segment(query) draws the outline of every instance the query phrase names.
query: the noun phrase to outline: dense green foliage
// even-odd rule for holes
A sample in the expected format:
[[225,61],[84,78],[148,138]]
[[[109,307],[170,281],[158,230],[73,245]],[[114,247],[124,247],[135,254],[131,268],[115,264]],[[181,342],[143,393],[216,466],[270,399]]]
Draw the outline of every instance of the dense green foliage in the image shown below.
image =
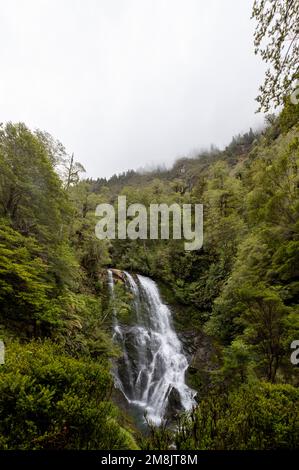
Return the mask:
[[272,104],[276,107],[284,102],[285,97],[298,87],[294,80],[298,78],[299,70],[298,62],[299,58],[299,42],[298,33],[299,11],[299,5],[297,1],[289,0],[273,0],[269,1],[261,0],[255,0],[253,4],[252,15],[256,22],[256,26],[254,37],[255,53],[260,55],[262,59],[267,65],[264,82],[260,87],[260,93],[257,99],[260,110],[269,111]]
[[196,449],[201,450],[257,450],[298,449],[299,431],[298,389],[288,385],[275,385],[267,383],[256,384],[252,383],[229,392],[222,387],[217,388],[206,397],[200,400],[199,406],[188,416],[180,417],[177,424],[177,429],[175,433],[165,426],[158,429],[151,427],[150,438],[140,440],[141,448],[168,450],[174,441],[178,450]]
[[136,446],[128,432],[121,428],[117,422],[118,414],[110,400],[112,381],[107,367],[88,358],[77,359],[66,356],[62,349],[48,341],[42,343],[31,340],[26,346],[11,341],[7,348],[7,361],[3,368],[0,378],[0,442],[1,448],[18,449],[119,449]]
[[[143,174],[132,171],[108,179],[78,181],[79,164],[67,158],[64,148],[46,133],[32,133],[22,124],[7,124],[0,133],[0,332],[6,346],[6,362],[0,369],[0,447],[4,449],[72,449],[135,448],[136,444],[123,417],[112,402],[111,358],[118,354],[110,336],[111,310],[108,301],[105,270],[109,266],[147,274],[161,282],[167,296],[179,307],[176,319],[181,329],[196,335],[205,335],[216,358],[203,369],[196,359],[196,341],[193,347],[192,372],[187,380],[199,390],[198,405],[191,415],[178,417],[178,432],[174,435],[169,427],[151,428],[150,435],[139,439],[140,448],[168,449],[175,441],[178,449],[262,449],[297,448],[299,440],[298,419],[298,368],[290,362],[290,343],[299,337],[298,301],[299,297],[299,146],[298,108],[287,101],[279,117],[269,116],[264,131],[257,133],[251,131],[235,138],[223,152],[214,148],[195,157],[179,159],[169,171],[161,169]],[[117,195],[126,195],[128,203],[204,203],[204,246],[198,251],[185,252],[182,240],[126,240],[98,241],[94,234],[96,205],[102,202],[117,203]],[[117,283],[116,310],[121,321],[130,322],[130,295]],[[63,162],[63,173],[59,176],[59,162]]]
[[[298,446],[298,429],[291,422],[291,416],[298,418],[298,369],[290,362],[291,342],[299,337],[299,231],[299,145],[298,106],[287,103],[279,117],[269,116],[264,130],[256,134],[252,131],[234,139],[223,153],[214,149],[197,157],[178,161],[171,170],[138,175],[132,172],[108,180],[89,181],[93,193],[101,195],[109,194],[111,202],[115,201],[118,194],[126,195],[128,203],[141,202],[147,206],[151,203],[181,203],[200,202],[204,204],[204,245],[200,251],[185,252],[181,241],[115,240],[110,249],[112,263],[120,268],[141,272],[160,280],[173,293],[168,297],[181,305],[177,319],[186,331],[205,331],[210,337],[218,356],[217,374],[213,365],[203,378],[203,371],[194,367],[190,379],[193,386],[200,389],[199,407],[191,419],[185,420],[183,435],[191,433],[194,419],[198,421],[203,433],[200,438],[184,440],[186,448],[277,448]],[[152,432],[152,439],[142,446],[165,448],[173,442],[169,429],[163,428]],[[204,428],[209,425],[201,413],[208,406],[220,408],[216,432]],[[218,383],[225,383],[225,393],[221,399]],[[256,384],[253,393],[246,383],[250,380]],[[268,406],[273,414],[273,421],[268,419],[266,410]],[[290,412],[286,403],[285,393],[290,399]],[[247,429],[242,432],[243,420],[247,421]],[[247,401],[252,403],[252,408],[245,409]],[[275,399],[267,401],[270,391]],[[228,423],[228,413],[235,417]],[[284,429],[280,435],[277,422]]]
[[68,185],[59,178],[55,170],[60,158],[65,159],[65,150],[48,135],[40,132],[32,133],[22,124],[7,124],[0,132],[0,335],[6,346],[5,363],[0,369],[0,449],[96,449],[131,448],[136,446],[132,437],[120,424],[121,417],[111,401],[112,384],[109,359],[116,354],[107,330],[106,313],[104,307],[103,282],[101,278],[101,267],[108,259],[107,247],[92,236],[87,193],[82,186],[74,195],[74,183],[67,172]]

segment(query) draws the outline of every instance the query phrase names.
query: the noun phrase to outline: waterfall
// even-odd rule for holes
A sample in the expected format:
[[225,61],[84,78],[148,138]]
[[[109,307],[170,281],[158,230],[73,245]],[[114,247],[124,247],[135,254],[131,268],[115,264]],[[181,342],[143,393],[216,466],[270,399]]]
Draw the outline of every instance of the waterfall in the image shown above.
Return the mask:
[[[178,410],[190,410],[194,404],[195,392],[188,387],[185,382],[185,373],[189,364],[183,352],[181,343],[172,325],[171,313],[168,307],[162,302],[158,288],[155,282],[149,278],[140,275],[136,275],[136,281],[128,272],[123,272],[127,289],[132,293],[132,307],[134,315],[134,322],[129,325],[118,324],[117,311],[113,311],[113,318],[114,339],[122,351],[122,355],[115,365],[113,371],[115,379],[115,384],[121,391],[130,405],[139,408],[142,412],[146,412],[148,419],[159,425],[165,414],[169,413],[169,406]],[[108,272],[111,295],[114,298],[113,278],[112,271]]]

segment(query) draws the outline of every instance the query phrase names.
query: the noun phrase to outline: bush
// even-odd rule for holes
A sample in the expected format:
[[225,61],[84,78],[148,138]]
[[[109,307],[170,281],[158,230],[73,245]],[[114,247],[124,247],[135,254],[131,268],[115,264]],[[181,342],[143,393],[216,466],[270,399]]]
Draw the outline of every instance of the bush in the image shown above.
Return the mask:
[[0,449],[131,449],[137,447],[131,435],[117,423],[118,416],[117,411],[109,400],[112,386],[112,381],[107,367],[90,360],[76,359],[64,355],[59,347],[48,341],[42,343],[32,341],[24,346],[16,342],[8,343],[6,351],[6,363],[0,368]]

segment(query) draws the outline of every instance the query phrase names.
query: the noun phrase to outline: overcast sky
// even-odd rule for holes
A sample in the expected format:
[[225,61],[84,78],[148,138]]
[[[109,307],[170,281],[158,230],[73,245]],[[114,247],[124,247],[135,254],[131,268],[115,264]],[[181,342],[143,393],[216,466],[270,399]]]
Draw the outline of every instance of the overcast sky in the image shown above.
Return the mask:
[[66,146],[86,168],[88,177],[107,176],[129,169],[155,164],[170,164],[178,157],[208,146],[213,143],[221,147],[228,143],[233,135],[263,123],[263,116],[254,114],[257,104],[254,100],[263,78],[264,66],[253,51],[253,23],[250,19],[252,0],[9,0],[0,0],[0,121],[24,121],[30,128],[46,130]]

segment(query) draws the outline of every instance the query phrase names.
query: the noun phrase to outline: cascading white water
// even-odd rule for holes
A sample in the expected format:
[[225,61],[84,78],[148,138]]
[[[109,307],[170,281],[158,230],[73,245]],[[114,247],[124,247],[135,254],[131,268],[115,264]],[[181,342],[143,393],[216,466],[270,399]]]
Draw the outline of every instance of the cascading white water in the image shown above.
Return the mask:
[[[172,325],[170,309],[162,302],[156,283],[147,277],[137,275],[135,280],[129,273],[124,272],[126,283],[133,296],[132,307],[135,315],[134,324],[130,325],[122,325],[118,323],[116,310],[114,310],[114,339],[119,345],[123,353],[121,358],[114,367],[115,384],[122,392],[129,403],[142,409],[150,420],[159,425],[167,410],[171,396],[175,398],[176,405],[183,410],[190,410],[194,404],[194,398],[195,392],[188,387],[185,382],[185,373],[188,366],[187,360],[183,352],[181,343]],[[109,270],[109,285],[113,298],[113,275]]]

